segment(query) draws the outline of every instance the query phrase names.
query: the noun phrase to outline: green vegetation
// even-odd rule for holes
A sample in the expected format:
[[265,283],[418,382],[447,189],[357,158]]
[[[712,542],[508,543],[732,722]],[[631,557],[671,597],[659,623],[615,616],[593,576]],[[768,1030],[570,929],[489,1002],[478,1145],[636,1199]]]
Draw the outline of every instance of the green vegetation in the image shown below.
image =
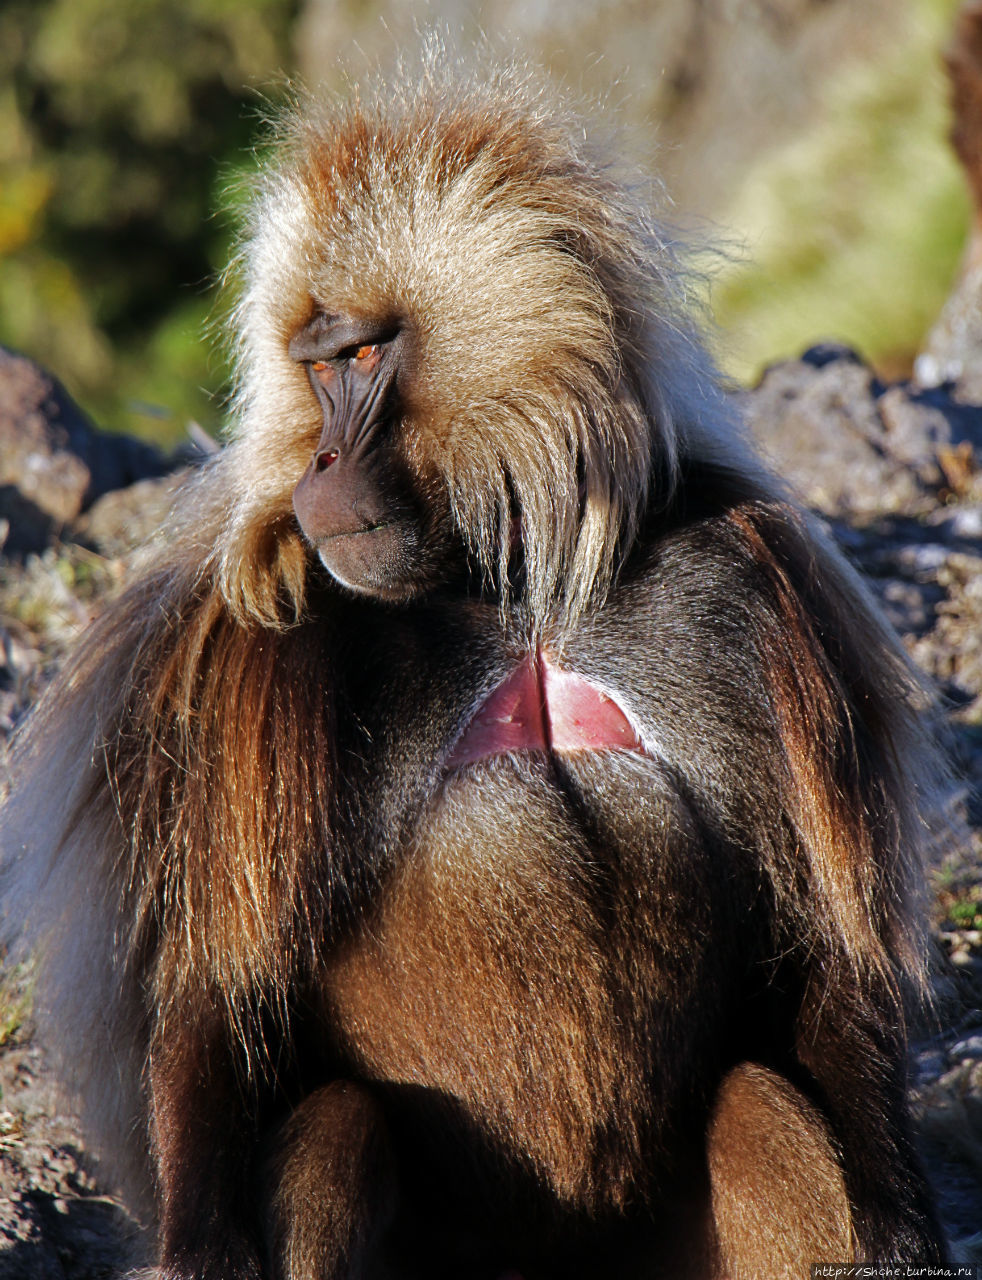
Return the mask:
[[16,561],[0,562],[0,592],[4,614],[40,637],[44,647],[57,654],[73,640],[90,619],[90,610],[96,609],[121,584],[123,572],[120,562],[102,556],[76,543],[66,543],[50,547],[41,554],[28,556],[23,563]]
[[287,40],[296,0],[8,0],[0,9],[0,341],[32,355],[54,370],[101,424],[149,435],[178,437],[189,417],[214,431],[228,372],[201,334],[214,299],[211,284],[227,258],[230,226],[215,215],[222,203],[221,190],[257,132],[259,98],[252,85],[267,88],[287,63]]
[[966,899],[952,903],[947,915],[952,923],[957,929],[979,929],[982,925],[982,902],[974,899]]
[[[192,417],[214,434],[220,423],[229,370],[204,329],[215,300],[214,281],[227,259],[232,227],[221,211],[259,131],[260,93],[272,92],[292,65],[290,42],[302,0],[6,0],[0,7],[0,340],[48,365],[101,424],[159,438],[177,440]],[[949,36],[958,0],[902,0],[891,38],[872,57],[829,66],[825,91],[809,127],[787,146],[759,150],[718,223],[745,251],[716,276],[711,304],[719,322],[725,367],[739,379],[753,378],[764,364],[827,337],[850,341],[888,373],[904,373],[949,289],[964,241],[968,212],[964,183],[946,141],[948,117],[940,52]],[[351,3],[337,10],[307,5],[304,16],[331,25],[343,10],[339,53],[378,28],[382,5]],[[665,0],[682,15],[688,0]],[[532,58],[549,52],[531,42]]]
[[[30,1011],[33,992],[33,976],[30,966],[19,964],[0,973],[0,1048],[8,1044],[15,1036]],[[4,1112],[0,1114],[0,1147],[17,1134],[15,1118]]]
[[712,301],[725,344],[724,363],[740,379],[754,378],[768,361],[796,354],[819,339],[832,338],[851,343],[888,374],[904,374],[952,285],[970,216],[965,182],[946,139],[949,127],[946,83],[940,54],[950,34],[958,0],[916,0],[898,10],[899,37],[878,57],[831,78],[813,128],[788,146],[765,158],[751,173],[724,222],[745,247],[745,259],[731,264],[716,279]]

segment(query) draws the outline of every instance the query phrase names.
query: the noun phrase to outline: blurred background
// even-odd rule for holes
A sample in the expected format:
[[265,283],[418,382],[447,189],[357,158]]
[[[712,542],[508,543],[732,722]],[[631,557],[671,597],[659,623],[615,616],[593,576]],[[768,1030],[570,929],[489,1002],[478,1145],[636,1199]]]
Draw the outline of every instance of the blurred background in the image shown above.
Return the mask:
[[968,230],[969,207],[963,179],[946,140],[949,124],[943,58],[958,0],[431,0],[0,0],[0,340],[47,365],[100,424],[169,443],[181,438],[190,419],[217,433],[229,382],[222,346],[205,331],[235,227],[228,192],[252,163],[265,103],[279,97],[289,76],[334,87],[418,44],[418,29],[441,23],[464,45],[484,36],[545,66],[556,79],[618,120],[630,158],[661,175],[674,201],[673,220],[727,247],[709,285],[722,364],[738,381],[753,382],[766,364],[826,337],[854,344],[886,377],[904,376],[952,284]]

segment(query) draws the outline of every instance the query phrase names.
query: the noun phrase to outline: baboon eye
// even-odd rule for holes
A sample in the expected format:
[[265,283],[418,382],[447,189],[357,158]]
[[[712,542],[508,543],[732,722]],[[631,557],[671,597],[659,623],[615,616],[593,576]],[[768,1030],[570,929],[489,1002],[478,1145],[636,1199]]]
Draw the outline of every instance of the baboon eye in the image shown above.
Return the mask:
[[353,357],[353,361],[358,363],[363,369],[368,370],[373,369],[380,359],[381,349],[380,344],[367,344],[361,346],[356,349]]

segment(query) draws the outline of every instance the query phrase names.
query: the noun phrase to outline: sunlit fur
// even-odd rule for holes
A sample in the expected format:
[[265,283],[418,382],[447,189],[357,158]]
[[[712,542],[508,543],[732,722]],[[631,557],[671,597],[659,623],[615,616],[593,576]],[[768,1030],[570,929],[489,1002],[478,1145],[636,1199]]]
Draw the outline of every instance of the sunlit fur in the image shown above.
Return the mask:
[[[287,355],[288,340],[316,306],[408,316],[418,337],[418,382],[404,428],[423,483],[445,486],[458,527],[478,565],[502,588],[508,519],[518,507],[528,568],[528,625],[553,637],[601,602],[648,509],[667,506],[686,458],[739,464],[739,434],[687,314],[676,248],[585,135],[581,122],[515,69],[470,79],[433,56],[420,78],[368,92],[346,104],[305,99],[281,119],[271,161],[262,171],[236,266],[240,382],[228,447],[189,481],[168,524],[139,560],[134,583],[87,634],[19,742],[13,794],[2,814],[8,937],[28,920],[27,944],[44,949],[37,1013],[87,1104],[85,1113],[131,1189],[145,1183],[147,1008],[164,1029],[192,990],[217,995],[248,1038],[253,1004],[283,1000],[289,975],[314,948],[336,881],[310,894],[310,866],[325,856],[333,740],[331,674],[304,615],[309,575],[323,572],[297,532],[290,497],[320,434],[320,414],[303,371]],[[771,480],[747,471],[748,514],[731,522],[735,554],[760,573],[772,611],[745,624],[768,654],[775,733],[783,748],[777,807],[795,833],[801,862],[789,868],[778,851],[765,866],[777,906],[803,948],[840,956],[858,977],[856,999],[920,972],[913,902],[921,837],[916,794],[928,771],[908,667],[843,564],[779,499]],[[876,794],[861,787],[851,724],[837,715],[843,702],[860,706],[878,741]],[[813,607],[831,611],[821,638],[786,576],[791,563],[814,586]],[[855,688],[842,691],[828,655],[861,664]]]
[[508,544],[498,534],[514,500],[523,517],[532,610],[540,622],[559,607],[578,609],[604,592],[619,553],[629,548],[647,498],[653,459],[661,459],[666,489],[672,485],[679,438],[701,430],[708,416],[726,432],[726,411],[684,308],[674,245],[618,179],[575,117],[557,108],[534,82],[515,69],[467,82],[435,62],[421,79],[344,103],[303,101],[280,122],[277,159],[262,175],[240,260],[243,293],[238,310],[241,382],[231,470],[235,515],[221,541],[219,578],[232,610],[267,623],[281,614],[283,590],[296,608],[302,602],[302,559],[291,524],[290,494],[318,436],[319,422],[304,376],[287,355],[287,341],[317,303],[330,310],[405,317],[419,338],[417,395],[407,407],[408,428],[421,472],[439,477],[449,490],[456,520],[481,564],[500,572]]

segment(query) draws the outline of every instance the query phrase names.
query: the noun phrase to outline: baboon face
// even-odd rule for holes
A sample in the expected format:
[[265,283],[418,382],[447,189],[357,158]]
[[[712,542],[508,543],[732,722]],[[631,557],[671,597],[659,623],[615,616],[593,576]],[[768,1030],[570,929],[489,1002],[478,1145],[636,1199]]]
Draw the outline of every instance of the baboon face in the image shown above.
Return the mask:
[[353,592],[395,602],[405,601],[449,576],[461,559],[453,554],[447,501],[439,488],[415,474],[406,456],[403,414],[412,337],[407,325],[399,321],[352,317],[318,310],[291,338],[290,357],[303,364],[322,413],[322,431],[309,465],[294,490],[293,503],[300,528],[333,578]]
[[240,258],[244,291],[236,313],[241,335],[236,471],[239,490],[225,565],[230,595],[266,621],[286,593],[299,604],[311,547],[338,583],[371,599],[399,603],[466,580],[521,608],[538,631],[561,625],[601,599],[634,539],[655,469],[672,471],[675,408],[649,377],[650,353],[681,371],[690,357],[677,350],[686,332],[659,283],[661,267],[647,272],[649,228],[632,200],[564,147],[552,154],[552,128],[488,104],[434,124],[430,108],[321,118],[317,110],[288,124],[282,162],[267,175]]

